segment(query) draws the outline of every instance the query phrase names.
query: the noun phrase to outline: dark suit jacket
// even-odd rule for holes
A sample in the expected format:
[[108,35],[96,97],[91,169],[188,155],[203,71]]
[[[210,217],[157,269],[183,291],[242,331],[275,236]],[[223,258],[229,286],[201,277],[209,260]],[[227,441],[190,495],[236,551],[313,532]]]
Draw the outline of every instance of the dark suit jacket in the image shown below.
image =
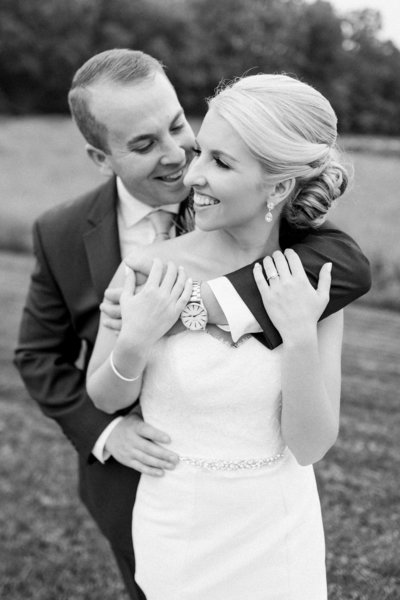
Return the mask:
[[[91,456],[91,450],[100,434],[113,418],[95,408],[85,392],[85,372],[74,364],[80,354],[83,340],[87,345],[89,358],[95,340],[99,318],[99,306],[106,288],[121,260],[119,246],[116,213],[116,191],[114,179],[75,201],[58,206],[44,214],[34,225],[34,248],[36,262],[23,315],[15,361],[30,394],[39,404],[44,414],[55,420],[78,451],[80,467],[79,480],[81,497],[103,532],[112,544],[123,551],[132,552],[131,529],[131,513],[140,474],[119,464],[111,458],[104,466]],[[295,247],[308,265],[307,270],[315,281],[321,263],[331,259],[334,263],[331,309],[337,310],[369,289],[370,284],[368,263],[358,247],[349,237],[333,228],[328,228],[322,233],[307,233],[304,245]],[[279,343],[279,336],[266,316],[253,280],[251,267],[230,276],[232,282],[264,328],[268,346],[273,347]]]

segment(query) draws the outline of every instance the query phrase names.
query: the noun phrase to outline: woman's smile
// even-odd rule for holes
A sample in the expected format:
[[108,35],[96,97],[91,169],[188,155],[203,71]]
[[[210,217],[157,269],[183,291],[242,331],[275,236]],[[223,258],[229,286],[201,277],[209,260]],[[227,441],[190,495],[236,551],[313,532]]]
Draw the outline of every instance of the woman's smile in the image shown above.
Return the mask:
[[215,198],[212,197],[195,191],[194,193],[193,200],[195,209],[196,209],[213,206],[218,204],[221,202]]

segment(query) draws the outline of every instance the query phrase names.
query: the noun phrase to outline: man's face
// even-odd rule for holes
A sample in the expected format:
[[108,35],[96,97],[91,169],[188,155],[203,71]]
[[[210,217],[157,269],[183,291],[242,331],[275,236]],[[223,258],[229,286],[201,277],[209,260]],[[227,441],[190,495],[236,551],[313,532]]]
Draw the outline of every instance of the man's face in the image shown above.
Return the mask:
[[128,191],[136,198],[144,203],[154,207],[181,202],[187,197],[189,189],[182,183],[192,156],[192,149],[194,145],[194,134],[186,119],[173,87],[165,75],[158,73],[153,77],[133,83],[119,84],[105,82],[97,85],[91,89],[90,108],[96,119],[107,127],[109,151],[104,158],[104,164],[120,177]]

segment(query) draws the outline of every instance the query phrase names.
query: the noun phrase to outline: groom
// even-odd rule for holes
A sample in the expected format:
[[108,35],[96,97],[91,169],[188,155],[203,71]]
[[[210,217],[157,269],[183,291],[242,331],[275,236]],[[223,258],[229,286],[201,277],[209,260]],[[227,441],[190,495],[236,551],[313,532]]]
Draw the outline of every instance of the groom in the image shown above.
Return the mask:
[[[22,319],[15,361],[27,388],[46,416],[54,419],[77,450],[79,458],[79,487],[82,500],[110,543],[130,596],[134,600],[145,598],[134,582],[134,558],[131,534],[131,518],[140,472],[152,474],[174,467],[175,457],[168,449],[168,436],[143,422],[137,414],[106,415],[95,408],[85,390],[85,372],[96,335],[99,318],[98,308],[108,284],[122,258],[129,253],[132,244],[149,244],[162,233],[155,223],[164,207],[170,214],[169,234],[184,232],[187,191],[183,181],[195,139],[172,87],[160,63],[150,56],[132,50],[110,50],[94,56],[75,75],[69,96],[72,115],[86,141],[87,154],[102,173],[111,177],[105,184],[73,201],[59,205],[47,212],[35,223],[33,233],[36,262]],[[282,228],[281,241],[284,247],[294,244],[311,279],[315,282],[323,262],[332,261],[334,266],[329,312],[334,312],[367,291],[370,283],[368,263],[353,240],[335,228],[327,226],[322,237],[319,232],[306,232],[296,239],[288,228]],[[239,296],[244,300],[262,327],[265,342],[272,348],[280,343],[279,337],[265,313],[249,267],[212,284],[220,305],[206,284],[203,289],[210,300],[210,320],[219,322],[223,312],[231,325],[244,332],[249,313]]]

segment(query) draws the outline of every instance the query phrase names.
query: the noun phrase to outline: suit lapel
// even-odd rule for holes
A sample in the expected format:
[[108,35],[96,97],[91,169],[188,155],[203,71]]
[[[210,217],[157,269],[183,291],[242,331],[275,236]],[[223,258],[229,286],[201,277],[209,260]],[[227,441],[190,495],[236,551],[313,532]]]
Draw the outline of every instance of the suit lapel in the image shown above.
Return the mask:
[[117,220],[117,196],[115,180],[111,179],[108,183],[101,187],[98,194],[94,199],[91,209],[88,214],[88,225],[87,229],[83,235],[84,243],[87,255],[92,282],[100,301],[102,300],[105,290],[119,265],[121,261]]

